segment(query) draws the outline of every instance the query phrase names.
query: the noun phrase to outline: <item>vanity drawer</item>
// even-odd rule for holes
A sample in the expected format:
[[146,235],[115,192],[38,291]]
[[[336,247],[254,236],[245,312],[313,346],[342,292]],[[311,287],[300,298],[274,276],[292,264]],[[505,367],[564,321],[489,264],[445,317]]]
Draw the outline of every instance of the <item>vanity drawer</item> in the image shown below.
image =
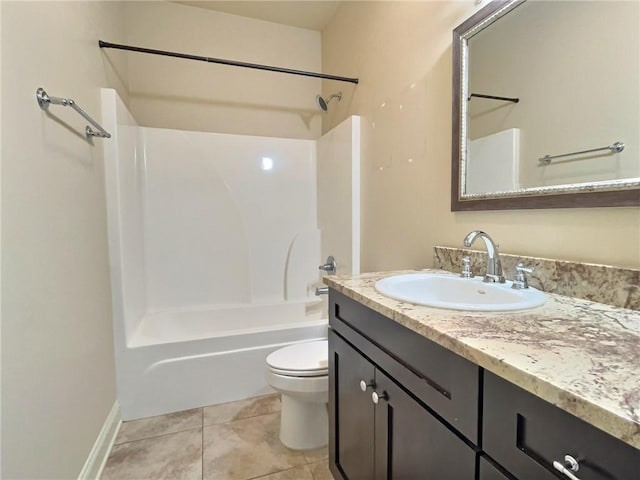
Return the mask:
[[386,317],[331,289],[330,294],[330,326],[362,351],[385,372],[395,379],[438,415],[473,443],[478,444],[480,373],[480,368],[476,365],[442,347]]
[[483,450],[496,461],[521,480],[556,480],[560,478],[570,478],[553,469],[554,460],[564,464],[565,455],[569,455],[579,462],[579,470],[573,474],[581,480],[637,480],[640,476],[640,451],[495,375],[485,371],[484,382],[483,435]]

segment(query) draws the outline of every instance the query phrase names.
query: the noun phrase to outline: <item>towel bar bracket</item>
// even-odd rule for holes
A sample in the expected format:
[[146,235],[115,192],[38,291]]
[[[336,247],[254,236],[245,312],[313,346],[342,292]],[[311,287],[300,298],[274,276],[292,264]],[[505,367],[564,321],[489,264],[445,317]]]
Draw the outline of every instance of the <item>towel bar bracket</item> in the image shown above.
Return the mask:
[[47,111],[50,104],[68,106],[72,108],[98,130],[95,130],[88,125],[86,126],[85,131],[87,138],[93,137],[108,138],[112,136],[96,122],[81,108],[71,99],[49,96],[43,88],[38,88],[36,91],[36,97],[38,104],[42,110]]

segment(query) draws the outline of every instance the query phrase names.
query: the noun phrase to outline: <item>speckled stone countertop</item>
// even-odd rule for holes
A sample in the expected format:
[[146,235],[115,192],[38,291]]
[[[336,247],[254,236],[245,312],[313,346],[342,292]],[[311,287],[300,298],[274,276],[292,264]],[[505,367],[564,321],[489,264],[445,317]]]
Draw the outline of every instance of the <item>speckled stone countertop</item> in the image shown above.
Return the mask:
[[[414,305],[391,299],[375,291],[374,286],[378,279],[408,271],[363,274],[358,276],[324,276],[324,284],[410,329],[606,432],[640,450],[640,312],[549,293],[545,305],[533,309],[508,312],[473,312],[448,310]],[[442,270],[420,270],[442,274]]]

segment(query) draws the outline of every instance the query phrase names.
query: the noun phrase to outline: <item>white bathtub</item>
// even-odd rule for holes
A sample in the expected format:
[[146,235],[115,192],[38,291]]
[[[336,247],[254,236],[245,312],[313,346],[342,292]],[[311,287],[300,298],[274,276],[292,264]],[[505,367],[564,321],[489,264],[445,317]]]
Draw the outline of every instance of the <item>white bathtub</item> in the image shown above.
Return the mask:
[[310,306],[306,301],[275,304],[217,306],[209,309],[195,309],[147,314],[140,322],[139,328],[128,342],[125,350],[118,360],[118,385],[121,411],[124,421],[246,398],[272,392],[264,380],[265,356],[280,347],[294,343],[327,338],[327,319],[321,319],[320,304]]

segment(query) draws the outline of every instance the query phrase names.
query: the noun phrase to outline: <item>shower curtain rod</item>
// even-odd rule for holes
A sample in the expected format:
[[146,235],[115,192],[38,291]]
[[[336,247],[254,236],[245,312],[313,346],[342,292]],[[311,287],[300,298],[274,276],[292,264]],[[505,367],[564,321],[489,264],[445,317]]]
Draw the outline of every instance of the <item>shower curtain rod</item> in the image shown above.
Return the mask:
[[100,48],[110,48],[136,52],[194,60],[210,63],[215,63],[234,66],[257,69],[290,74],[333,80],[358,84],[359,79],[305,71],[244,62],[209,57],[173,52],[144,48],[106,42],[99,40],[98,44]]

